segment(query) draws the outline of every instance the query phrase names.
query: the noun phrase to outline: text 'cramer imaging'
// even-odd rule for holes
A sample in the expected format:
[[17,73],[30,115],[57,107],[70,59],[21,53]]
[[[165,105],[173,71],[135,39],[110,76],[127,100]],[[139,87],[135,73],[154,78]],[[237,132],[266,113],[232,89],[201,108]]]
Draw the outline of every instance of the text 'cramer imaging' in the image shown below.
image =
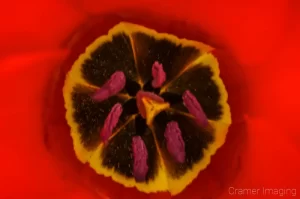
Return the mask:
[[229,195],[238,196],[259,196],[257,195],[264,196],[277,196],[281,197],[286,196],[296,196],[297,194],[297,190],[294,188],[271,188],[267,187],[255,188],[245,188],[229,187],[228,191]]

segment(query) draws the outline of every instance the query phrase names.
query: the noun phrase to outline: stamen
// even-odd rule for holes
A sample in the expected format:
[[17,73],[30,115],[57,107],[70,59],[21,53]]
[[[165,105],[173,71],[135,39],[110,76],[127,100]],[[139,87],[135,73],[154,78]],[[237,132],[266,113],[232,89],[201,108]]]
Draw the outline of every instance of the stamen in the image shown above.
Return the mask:
[[148,154],[146,146],[144,142],[140,136],[134,136],[132,139],[132,146],[134,163],[133,168],[133,174],[137,182],[138,181],[144,181],[146,178],[147,173],[149,168],[147,164],[148,156]]
[[183,95],[183,102],[185,106],[188,110],[195,118],[198,123],[202,126],[206,127],[208,124],[208,120],[200,104],[195,96],[188,90],[186,90]]
[[100,137],[101,135],[101,140],[104,142],[106,142],[112,134],[113,129],[115,128],[123,111],[122,106],[120,103],[118,103],[114,105],[106,118],[103,126],[101,130]]
[[168,123],[165,130],[164,136],[166,139],[167,148],[169,152],[175,160],[176,161],[180,163],[184,163],[185,159],[185,144],[183,140],[181,131],[177,122],[176,121],[172,121]]
[[154,88],[158,88],[162,86],[166,79],[166,73],[164,71],[162,63],[161,65],[157,60],[152,66],[152,78],[153,76],[152,87]]
[[116,72],[112,74],[109,80],[93,95],[93,99],[101,102],[107,99],[112,96],[116,95],[118,93],[125,87],[126,83],[126,78],[123,72],[121,71],[116,71]]

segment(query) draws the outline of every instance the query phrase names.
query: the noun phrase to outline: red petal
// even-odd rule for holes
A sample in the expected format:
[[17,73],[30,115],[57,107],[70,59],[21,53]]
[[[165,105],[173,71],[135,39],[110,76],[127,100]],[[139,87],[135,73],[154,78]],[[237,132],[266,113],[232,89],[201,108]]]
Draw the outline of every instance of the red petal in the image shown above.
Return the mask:
[[59,48],[67,38],[68,34],[76,27],[80,24],[85,17],[83,12],[79,11],[75,4],[68,0],[61,1],[57,0],[47,0],[43,1],[33,0],[24,1],[18,0],[14,0],[10,1],[6,1],[0,8],[0,15],[1,33],[0,42],[1,46],[0,53],[0,58],[5,55],[49,49]]
[[[1,188],[1,196],[9,198],[35,197],[42,198],[49,196],[68,198],[91,198],[108,197],[112,199],[121,197],[128,198],[169,198],[168,193],[147,195],[114,183],[109,179],[97,176],[88,168],[84,167],[75,161],[71,143],[66,153],[74,158],[69,165],[60,160],[61,156],[51,156],[44,146],[42,115],[45,89],[54,68],[65,54],[46,53],[30,54],[22,57],[12,55],[21,52],[59,48],[69,33],[84,19],[84,15],[78,11],[82,8],[90,13],[100,14],[112,10],[117,10],[116,6],[140,10],[139,17],[146,25],[153,24],[158,31],[166,30],[173,31],[178,23],[173,21],[179,18],[183,21],[181,27],[191,24],[204,28],[214,39],[213,43],[223,42],[237,58],[243,68],[229,71],[222,70],[221,75],[225,82],[229,82],[231,90],[237,90],[239,95],[249,100],[249,130],[245,130],[245,120],[234,111],[233,116],[233,124],[226,143],[213,158],[209,167],[183,192],[175,198],[198,198],[202,196],[216,197],[223,190],[222,198],[233,198],[228,193],[228,186],[245,187],[259,187],[263,186],[278,187],[288,186],[299,189],[298,180],[300,141],[298,125],[299,121],[300,103],[298,99],[299,50],[300,43],[297,38],[300,33],[296,26],[300,18],[297,1],[220,1],[202,1],[197,3],[165,1],[128,1],[124,2],[108,1],[104,2],[93,0],[78,2],[76,9],[63,1],[45,1],[29,0],[25,1],[5,1],[0,9],[1,17],[0,86],[2,93],[0,102],[0,129],[2,133],[1,152],[2,161],[0,175],[2,181]],[[52,130],[68,133],[68,127],[60,120],[53,120]],[[246,103],[236,96],[231,96],[229,103],[242,106]],[[51,153],[58,155],[61,150],[62,143],[53,146]],[[124,16],[134,18],[131,9]],[[240,80],[246,80],[247,87],[243,84],[236,84]],[[87,40],[81,44],[82,48],[91,42]],[[194,35],[190,35],[191,39],[197,38],[196,31]],[[249,88],[250,95],[246,95],[246,88]],[[57,113],[63,118],[64,112]],[[183,32],[178,37],[186,37]],[[152,15],[144,10],[152,11]],[[102,186],[94,186],[100,182]],[[79,178],[84,174],[85,179]],[[276,151],[277,159],[273,155]],[[112,25],[107,22],[108,28]],[[225,162],[223,156],[227,157]]]

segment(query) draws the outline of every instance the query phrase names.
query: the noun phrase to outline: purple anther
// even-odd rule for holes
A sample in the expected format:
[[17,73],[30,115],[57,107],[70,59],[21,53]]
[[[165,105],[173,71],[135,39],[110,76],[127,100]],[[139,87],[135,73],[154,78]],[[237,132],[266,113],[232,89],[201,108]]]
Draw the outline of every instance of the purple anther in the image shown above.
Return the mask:
[[123,72],[121,71],[116,71],[116,72],[112,74],[109,80],[98,90],[96,92],[93,96],[93,99],[101,102],[109,98],[110,97],[115,95],[121,91],[125,86],[126,82],[126,78]]
[[122,105],[119,103],[118,103],[114,105],[106,118],[103,126],[101,130],[100,137],[101,135],[101,140],[104,142],[106,142],[112,134],[113,130],[116,126],[122,113],[123,109],[122,110]]
[[188,90],[186,90],[182,96],[183,102],[185,106],[191,114],[195,117],[197,122],[202,126],[206,127],[208,124],[208,120],[200,104],[195,96]]
[[163,65],[161,64],[157,61],[156,60],[152,66],[152,78],[153,76],[152,87],[154,88],[158,88],[162,86],[166,79],[166,73],[164,72]]
[[133,166],[133,174],[136,180],[136,181],[140,182],[145,180],[149,168],[148,167],[147,162],[148,158],[148,154],[146,146],[144,142],[140,136],[134,136],[132,139],[132,146],[134,163]]
[[181,131],[177,122],[176,121],[172,121],[168,123],[165,130],[164,137],[165,137],[168,151],[175,160],[176,161],[179,163],[184,163],[185,159],[185,144],[183,140]]

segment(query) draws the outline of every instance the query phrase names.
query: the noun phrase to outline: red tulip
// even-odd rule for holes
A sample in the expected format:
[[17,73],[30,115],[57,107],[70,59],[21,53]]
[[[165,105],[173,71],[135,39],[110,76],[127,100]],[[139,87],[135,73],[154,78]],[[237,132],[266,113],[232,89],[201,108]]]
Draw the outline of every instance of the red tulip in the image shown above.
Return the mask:
[[76,59],[93,40],[103,34],[107,34],[108,30],[121,21],[127,21],[140,24],[158,31],[173,34],[179,37],[203,42],[215,47],[214,54],[220,62],[221,77],[227,88],[232,115],[232,123],[227,135],[225,144],[216,152],[207,168],[199,173],[198,177],[180,193],[174,199],[189,198],[236,198],[246,196],[256,198],[275,198],[279,196],[292,197],[300,193],[299,177],[300,155],[299,117],[300,107],[298,83],[299,66],[300,4],[296,1],[252,1],[181,1],[131,0],[123,1],[69,0],[62,1],[54,0],[39,1],[35,0],[22,1],[14,0],[2,3],[0,10],[1,21],[0,42],[0,77],[1,99],[0,111],[1,152],[0,177],[1,181],[0,198],[94,198],[112,199],[125,198],[172,198],[168,192],[146,194],[133,188],[127,188],[109,178],[97,174],[90,167],[79,162],[75,156],[70,135],[70,129],[65,119],[64,101],[62,91],[66,74]]

